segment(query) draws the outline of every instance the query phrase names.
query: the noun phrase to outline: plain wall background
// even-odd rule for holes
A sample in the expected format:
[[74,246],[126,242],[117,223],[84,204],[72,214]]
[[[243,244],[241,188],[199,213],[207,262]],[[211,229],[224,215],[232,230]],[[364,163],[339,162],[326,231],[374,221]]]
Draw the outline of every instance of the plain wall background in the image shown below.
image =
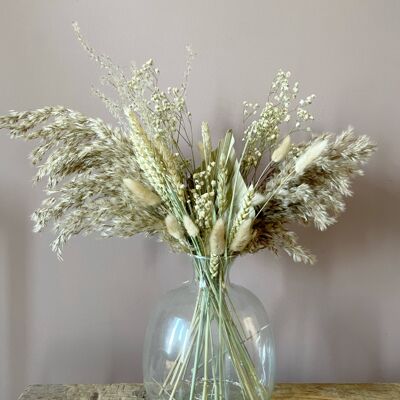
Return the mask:
[[[87,39],[98,51],[108,54],[119,64],[128,65],[133,58],[140,64],[152,56],[161,69],[161,83],[165,86],[180,82],[185,62],[185,45],[190,42],[197,53],[190,82],[188,101],[194,117],[197,135],[201,120],[207,120],[217,138],[229,127],[241,134],[242,100],[264,102],[270,82],[279,68],[292,71],[295,80],[300,80],[303,95],[318,94],[313,110],[316,117],[315,130],[340,131],[352,123],[358,132],[370,135],[379,145],[379,150],[366,169],[366,176],[358,179],[354,186],[355,196],[348,201],[348,210],[337,225],[322,233],[310,229],[302,231],[302,243],[313,249],[320,260],[316,267],[295,264],[285,256],[278,259],[266,252],[238,260],[232,278],[257,293],[269,312],[277,339],[277,381],[341,382],[400,381],[400,271],[399,267],[400,199],[399,181],[400,1],[132,1],[108,1],[0,0],[0,113],[59,104],[111,121],[102,104],[89,93],[92,85],[98,86],[99,70],[79,45],[72,32],[71,21],[78,20]],[[34,171],[26,157],[33,144],[10,140],[3,131],[0,136],[0,398],[14,400],[27,383],[88,383],[141,381],[142,342],[149,313],[162,293],[178,285],[191,275],[190,266],[185,256],[173,255],[161,244],[138,237],[128,240],[73,239],[65,248],[65,263],[59,263],[48,247],[52,234],[33,235],[29,217],[43,197],[40,187],[32,189],[31,180]]]

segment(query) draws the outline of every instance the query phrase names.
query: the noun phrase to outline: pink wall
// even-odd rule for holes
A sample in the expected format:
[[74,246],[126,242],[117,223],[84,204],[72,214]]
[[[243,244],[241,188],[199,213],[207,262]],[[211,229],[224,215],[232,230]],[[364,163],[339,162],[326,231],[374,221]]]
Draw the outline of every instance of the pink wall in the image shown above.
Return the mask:
[[[94,46],[125,66],[132,59],[141,62],[152,56],[160,66],[164,85],[179,82],[185,63],[185,44],[190,43],[198,53],[190,83],[189,100],[197,128],[205,118],[215,135],[219,137],[229,126],[240,132],[242,100],[263,102],[269,84],[278,68],[289,69],[301,84],[305,94],[317,93],[314,109],[316,130],[340,131],[350,123],[360,132],[370,135],[379,145],[379,151],[368,166],[366,176],[357,180],[354,186],[356,195],[348,202],[348,210],[339,223],[325,233],[302,231],[303,243],[314,250],[320,261],[315,267],[294,264],[285,256],[277,259],[266,252],[237,261],[232,278],[253,290],[265,304],[274,325],[277,345],[277,381],[400,381],[400,241],[399,131],[400,57],[400,1],[384,1],[198,1],[138,2],[130,0],[106,1],[2,0],[0,16],[0,115],[11,109],[28,109],[50,104],[62,104],[91,115],[111,119],[98,101],[89,94],[90,86],[97,83],[99,72],[79,46],[72,33],[71,21],[78,20],[83,31]],[[149,312],[160,295],[190,276],[190,266],[184,257],[169,254],[164,246],[141,238],[101,241],[90,238],[74,240],[66,247],[64,264],[59,263],[48,247],[52,234],[32,235],[29,216],[43,197],[40,188],[31,189],[30,180],[34,170],[26,159],[30,144],[9,140],[3,133],[0,137],[0,391],[2,400],[14,400],[27,383],[117,382],[141,380],[141,356],[144,331]]]

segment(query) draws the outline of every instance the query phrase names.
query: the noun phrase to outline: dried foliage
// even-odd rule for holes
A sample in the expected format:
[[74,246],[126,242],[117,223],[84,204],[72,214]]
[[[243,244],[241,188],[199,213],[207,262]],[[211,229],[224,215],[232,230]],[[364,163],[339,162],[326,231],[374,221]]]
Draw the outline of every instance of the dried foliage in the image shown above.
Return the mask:
[[[290,224],[312,225],[321,230],[333,224],[345,207],[344,198],[351,195],[350,184],[353,177],[362,174],[360,166],[366,162],[376,148],[366,136],[356,136],[350,128],[338,136],[328,134],[314,135],[305,143],[293,143],[293,135],[297,132],[312,132],[308,124],[314,118],[308,111],[315,95],[298,100],[298,83],[290,85],[290,74],[280,70],[274,80],[265,106],[244,102],[244,149],[240,157],[235,157],[233,132],[229,131],[214,149],[208,124],[202,123],[201,164],[195,165],[191,116],[184,101],[193,54],[190,50],[183,84],[163,91],[158,85],[158,70],[151,59],[139,67],[133,66],[128,76],[108,58],[97,54],[86,44],[75,24],[79,39],[92,58],[106,71],[102,82],[116,89],[117,99],[110,99],[99,91],[95,91],[118,121],[118,127],[111,127],[99,119],[93,119],[63,107],[48,107],[26,112],[12,112],[0,118],[0,127],[9,131],[11,136],[39,142],[30,159],[38,167],[35,182],[47,178],[46,199],[33,216],[36,232],[53,222],[56,236],[51,248],[61,257],[62,247],[71,236],[96,232],[103,236],[129,237],[140,232],[156,236],[170,244],[174,250],[203,255],[238,254],[257,251],[266,248],[276,253],[281,249],[291,255],[295,261],[313,263],[314,257],[300,246],[294,233],[287,229]],[[216,257],[211,276],[216,277],[218,263]]]

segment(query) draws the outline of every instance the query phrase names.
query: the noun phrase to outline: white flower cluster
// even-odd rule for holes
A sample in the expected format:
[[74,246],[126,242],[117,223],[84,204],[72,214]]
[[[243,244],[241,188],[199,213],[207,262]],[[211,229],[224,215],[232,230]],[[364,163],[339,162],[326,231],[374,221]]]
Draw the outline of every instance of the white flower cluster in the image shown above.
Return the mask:
[[195,217],[195,222],[201,229],[210,229],[212,226],[212,213],[214,208],[215,196],[215,191],[217,183],[213,178],[216,164],[213,160],[204,170],[193,174],[194,187],[191,191],[191,201],[193,205]]
[[[314,119],[312,115],[308,111],[307,107],[311,104],[316,95],[310,95],[305,100],[301,99],[296,106],[292,108],[291,104],[297,97],[299,90],[299,83],[295,82],[291,88],[289,80],[291,73],[280,70],[277,74],[271,86],[267,102],[260,112],[258,117],[251,122],[245,131],[243,140],[246,144],[242,167],[242,171],[246,176],[252,169],[256,170],[266,150],[270,150],[274,148],[282,133],[290,134],[300,131],[311,131],[311,128],[305,123]],[[245,121],[252,116],[257,116],[259,108],[259,104],[254,104],[247,102],[243,102]],[[287,123],[286,132],[282,132],[282,124]],[[290,125],[292,120],[294,120],[293,126]]]

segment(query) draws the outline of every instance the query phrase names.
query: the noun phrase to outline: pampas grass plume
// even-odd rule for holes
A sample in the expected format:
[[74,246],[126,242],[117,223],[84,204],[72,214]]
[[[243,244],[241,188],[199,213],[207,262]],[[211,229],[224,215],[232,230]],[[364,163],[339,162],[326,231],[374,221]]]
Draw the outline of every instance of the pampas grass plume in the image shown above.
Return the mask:
[[271,159],[273,162],[278,163],[284,159],[289,151],[291,143],[291,139],[289,135],[282,140],[282,141],[272,154]]
[[219,218],[216,222],[211,232],[209,241],[210,245],[210,250],[211,254],[216,255],[220,255],[224,253],[225,249],[225,224],[223,219]]
[[125,178],[123,181],[124,185],[129,189],[137,200],[144,205],[149,206],[155,206],[160,204],[161,200],[159,196],[155,193],[149,189],[140,182],[136,180],[133,180],[129,178]]
[[251,239],[252,235],[252,231],[251,227],[253,222],[252,219],[246,219],[239,227],[234,237],[230,246],[230,250],[233,252],[240,252],[245,249],[247,245]]
[[326,148],[328,144],[328,139],[324,139],[315,142],[298,158],[295,164],[295,170],[298,175],[302,175],[305,170],[319,157]]
[[194,237],[196,237],[199,233],[199,229],[197,226],[188,215],[185,215],[183,218],[183,224],[189,236]]
[[165,219],[165,223],[168,233],[173,237],[178,240],[183,240],[184,238],[184,234],[182,229],[177,219],[173,214],[169,214]]

